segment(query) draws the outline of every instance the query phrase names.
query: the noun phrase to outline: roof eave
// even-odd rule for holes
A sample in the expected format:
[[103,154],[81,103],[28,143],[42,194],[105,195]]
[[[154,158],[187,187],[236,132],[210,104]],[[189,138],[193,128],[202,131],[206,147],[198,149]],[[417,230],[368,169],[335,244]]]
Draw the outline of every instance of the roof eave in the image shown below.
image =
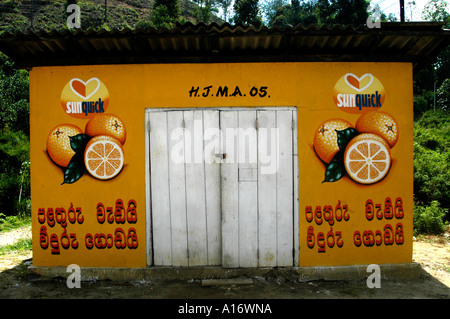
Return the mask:
[[116,30],[109,32],[105,30],[95,31],[68,30],[47,32],[39,31],[4,33],[0,36],[0,50],[12,58],[20,68],[29,68],[37,66],[112,64],[167,63],[221,63],[244,62],[312,62],[325,61],[348,62],[411,62],[415,68],[433,61],[441,50],[450,44],[450,31],[442,29],[444,23],[426,22],[419,23],[382,23],[380,28],[370,29],[364,26],[306,26],[300,25],[283,28],[270,28],[264,27],[257,29],[252,26],[205,24],[194,25],[190,23],[179,25],[172,29],[160,29]]

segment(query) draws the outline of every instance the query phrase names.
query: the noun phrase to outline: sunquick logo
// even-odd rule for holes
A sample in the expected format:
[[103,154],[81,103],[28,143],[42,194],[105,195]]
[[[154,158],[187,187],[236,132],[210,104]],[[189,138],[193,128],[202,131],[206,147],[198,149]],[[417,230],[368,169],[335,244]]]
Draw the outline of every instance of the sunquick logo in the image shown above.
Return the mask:
[[85,81],[79,78],[74,78],[69,81],[64,88],[61,95],[61,102],[64,112],[72,117],[84,119],[100,113],[104,113],[109,103],[109,93],[105,85],[97,78],[93,77]]
[[337,97],[338,102],[337,105],[339,107],[357,107],[361,111],[363,107],[382,107],[381,100],[381,95],[376,90],[374,94],[338,94]]
[[376,77],[369,73],[364,74],[359,77],[352,73],[347,73],[338,80],[334,88],[333,97],[336,106],[343,111],[350,113],[364,113],[368,111],[373,111],[382,107],[385,99],[385,95],[384,88],[380,81]]

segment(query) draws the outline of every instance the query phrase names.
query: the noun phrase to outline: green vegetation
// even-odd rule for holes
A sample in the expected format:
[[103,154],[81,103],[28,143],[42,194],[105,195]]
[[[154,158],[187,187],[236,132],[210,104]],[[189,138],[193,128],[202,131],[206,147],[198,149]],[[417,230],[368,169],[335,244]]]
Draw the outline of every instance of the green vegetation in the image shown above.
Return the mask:
[[18,253],[16,252],[31,250],[32,246],[32,241],[31,237],[26,239],[22,239],[10,245],[0,247],[0,256],[3,255],[13,252]]
[[[231,0],[108,0],[106,11],[103,0],[84,1],[80,0],[30,1],[7,0],[0,2],[0,33],[32,30],[59,31],[67,29],[66,20],[70,14],[65,11],[70,3],[79,4],[82,13],[81,20],[82,30],[88,30],[161,27],[171,28],[178,22],[217,22],[230,21],[259,26],[265,24],[270,27],[303,24],[365,24],[368,2],[364,0],[353,1],[350,7],[347,0],[268,0],[263,5],[257,0],[235,0],[234,13],[230,13]],[[415,195],[414,226],[416,233],[439,233],[450,219],[449,211],[450,207],[450,112],[450,49],[446,48],[438,57],[436,63],[428,65],[414,76],[414,191]],[[28,71],[15,69],[14,63],[0,52],[0,232],[21,225],[19,220],[29,221],[30,211],[30,187]],[[424,18],[431,21],[449,21],[449,15],[442,0],[431,0],[423,12]],[[224,20],[217,17],[219,6],[222,10]],[[394,20],[382,15],[382,20]]]
[[444,231],[446,226],[449,222],[444,222],[445,216],[448,212],[448,209],[441,208],[438,201],[432,201],[429,206],[422,205],[417,203],[414,206],[414,234],[440,234]]
[[155,0],[151,14],[151,20],[156,27],[160,27],[171,28],[175,24],[179,17],[181,12],[179,4],[177,0]]
[[30,214],[30,187],[29,132],[28,72],[21,70],[16,70],[12,61],[0,52],[0,213],[5,215]]
[[275,26],[284,27],[287,25],[291,25],[295,26],[299,23],[306,25],[313,24],[320,25],[324,24],[329,25],[333,24],[352,25],[365,25],[368,15],[367,8],[371,2],[364,0],[355,0],[351,1],[345,0],[315,0],[311,1],[301,0],[267,0],[263,7],[266,23],[270,27]]
[[414,228],[417,233],[428,233],[435,234],[444,231],[445,222],[450,220],[449,210],[450,204],[450,121],[450,115],[447,105],[442,108],[435,111],[431,110],[426,111],[415,121],[414,128],[414,196],[415,200],[414,217]]
[[125,28],[133,29],[139,27],[144,28],[153,27],[157,28],[161,27],[172,28],[178,22],[182,23],[187,21],[208,23],[215,22],[220,23],[224,21],[216,16],[220,2],[213,0],[113,0],[106,1],[107,6],[105,11],[105,0],[92,0],[88,1],[78,0],[30,1],[17,1],[7,0],[0,2],[0,33],[5,31],[14,32],[18,30],[25,31],[31,29],[35,31],[42,30],[47,32],[54,30],[61,31],[67,29],[67,19],[73,12],[67,12],[67,7],[70,3],[79,5],[81,14],[81,30],[92,30],[97,31],[101,29],[110,30],[121,30]]
[[260,9],[258,4],[258,0],[235,0],[233,8],[234,8],[235,14],[233,19],[234,23],[236,23],[248,25],[252,25],[259,28],[262,24],[262,18],[260,13]]
[[[443,232],[446,224],[450,221],[450,123],[450,70],[450,47],[448,47],[438,55],[436,63],[427,66],[414,75],[414,115],[415,119],[414,128],[414,234],[438,234]],[[450,27],[450,16],[446,9],[446,3],[442,0],[429,0],[422,13],[422,17],[430,21],[447,21],[446,28]]]
[[450,208],[450,200],[449,196],[450,192],[450,113],[442,110],[436,111],[431,110],[426,112],[415,122],[414,129],[414,166],[415,198],[422,203],[429,204],[433,201],[438,201],[443,207]]
[[0,232],[4,232],[12,230],[21,227],[23,227],[31,225],[31,221],[30,216],[29,214],[21,214],[9,216],[7,216],[4,214],[0,213]]
[[[376,6],[369,8],[370,0],[234,0],[168,0],[38,0],[30,1],[12,0],[2,0],[0,4],[0,31],[35,30],[43,30],[47,31],[67,29],[66,20],[73,12],[67,12],[67,5],[72,4],[80,5],[82,30],[114,30],[155,27],[173,28],[177,23],[191,22],[196,23],[203,22],[207,24],[212,22],[221,23],[225,22],[240,23],[257,27],[264,25],[271,27],[275,26],[282,27],[289,25],[295,26],[300,23],[307,26],[311,24],[322,25],[326,24],[357,25],[365,25],[369,15],[373,15],[380,8]],[[430,0],[422,13],[425,19],[433,21],[444,21],[448,19],[448,13],[443,0]],[[397,21],[396,17],[391,14],[387,16],[381,12],[380,21]],[[218,17],[220,8],[221,17]]]

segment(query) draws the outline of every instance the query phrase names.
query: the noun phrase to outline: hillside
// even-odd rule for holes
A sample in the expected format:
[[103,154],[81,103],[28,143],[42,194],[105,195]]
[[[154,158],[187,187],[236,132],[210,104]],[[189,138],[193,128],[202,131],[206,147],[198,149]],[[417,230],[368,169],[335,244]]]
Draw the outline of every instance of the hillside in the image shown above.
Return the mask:
[[[26,1],[14,0],[0,0],[0,32],[5,31],[12,31],[32,29],[35,30],[59,30],[66,29],[66,22],[68,15],[65,11],[66,0],[30,0]],[[111,30],[113,29],[134,28],[139,21],[151,22],[151,12],[154,0],[107,0],[106,21],[105,23],[105,0],[95,0],[85,1],[79,0],[78,4],[81,10],[81,27],[83,30],[105,28]],[[179,0],[181,9],[180,22],[196,22],[194,12],[196,5],[189,0]],[[223,20],[213,15],[212,22],[220,23]]]

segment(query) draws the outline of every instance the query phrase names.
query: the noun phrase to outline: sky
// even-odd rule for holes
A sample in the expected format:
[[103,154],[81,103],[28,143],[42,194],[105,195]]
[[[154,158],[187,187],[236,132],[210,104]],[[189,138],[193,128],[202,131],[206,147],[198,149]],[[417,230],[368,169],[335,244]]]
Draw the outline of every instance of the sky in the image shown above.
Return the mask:
[[[430,0],[405,0],[405,19],[408,21],[424,21],[422,18],[422,12],[424,7]],[[377,4],[380,6],[382,12],[384,12],[387,16],[392,12],[397,18],[399,22],[400,18],[400,4],[399,0],[371,0],[371,5],[373,6]],[[448,11],[450,10],[450,0],[446,0]],[[222,10],[219,9],[219,15],[222,16]],[[266,2],[264,0],[260,0],[260,3]],[[410,5],[413,1],[416,5]],[[232,4],[230,7],[230,11],[232,11]]]
[[[430,0],[405,0],[405,19],[411,21],[419,21],[423,21],[422,17],[421,17],[423,9],[425,5]],[[371,3],[372,6],[378,4],[380,7],[382,12],[384,12],[387,16],[391,13],[395,14],[398,18],[399,21],[400,17],[400,7],[399,0],[372,0]],[[410,5],[408,4],[414,2],[415,2],[415,6]],[[412,20],[411,19],[411,12],[412,14]]]

